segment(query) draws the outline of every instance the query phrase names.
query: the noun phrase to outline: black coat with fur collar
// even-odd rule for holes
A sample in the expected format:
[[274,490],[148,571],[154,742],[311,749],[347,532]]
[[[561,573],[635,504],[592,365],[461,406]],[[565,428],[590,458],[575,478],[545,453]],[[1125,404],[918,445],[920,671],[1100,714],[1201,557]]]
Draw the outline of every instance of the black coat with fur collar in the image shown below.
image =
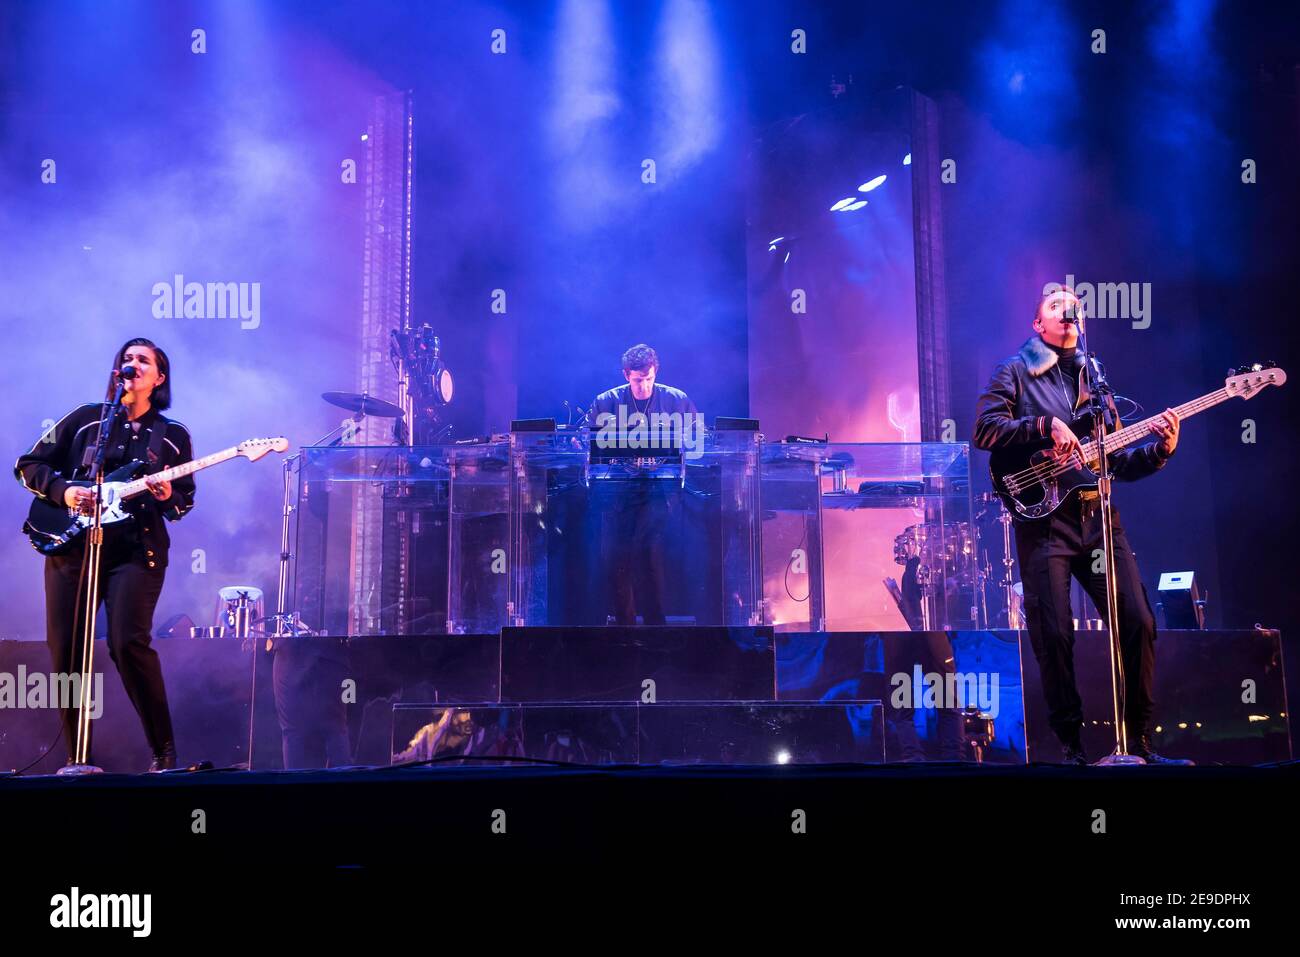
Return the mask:
[[[1057,369],[1059,356],[1036,335],[1024,343],[1016,355],[1003,360],[997,365],[978,403],[973,442],[977,448],[990,451],[1020,445],[1042,445],[1050,438],[1052,418],[1059,418],[1068,424],[1076,418],[1078,409],[1088,398],[1081,355],[1072,370]],[[1147,476],[1162,468],[1167,459],[1158,452],[1155,442],[1141,447],[1121,450],[1110,457],[1110,464],[1115,478],[1132,481]],[[1077,401],[1071,408],[1064,388],[1063,373],[1075,376]]]

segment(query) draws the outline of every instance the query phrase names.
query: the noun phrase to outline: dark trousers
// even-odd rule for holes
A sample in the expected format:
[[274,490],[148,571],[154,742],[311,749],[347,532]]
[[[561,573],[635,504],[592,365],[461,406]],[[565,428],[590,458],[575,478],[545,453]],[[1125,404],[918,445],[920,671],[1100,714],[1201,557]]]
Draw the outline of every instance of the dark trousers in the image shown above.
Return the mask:
[[352,764],[346,710],[343,700],[343,683],[350,675],[346,654],[339,640],[311,638],[285,638],[276,643],[273,665],[273,687],[277,714],[282,734],[282,755],[285,769],[336,767]]
[[[1108,607],[1104,574],[1092,571],[1102,548],[1101,518],[1096,502],[1080,502],[1076,495],[1047,519],[1015,526],[1016,546],[1024,592],[1025,615],[1031,643],[1039,666],[1052,729],[1065,744],[1077,740],[1083,720],[1082,702],[1076,686],[1073,655],[1075,634],[1070,599],[1070,576],[1078,579],[1103,615]],[[1129,741],[1148,732],[1153,709],[1156,626],[1139,571],[1116,509],[1114,517],[1119,633],[1126,684],[1125,719]]]
[[634,625],[638,610],[645,625],[665,625],[666,581],[665,558],[668,528],[675,517],[677,502],[667,481],[636,479],[619,484],[614,494],[605,499],[603,558],[608,563],[615,621],[620,625]]
[[[98,600],[106,607],[109,654],[121,678],[123,686],[142,723],[150,749],[155,755],[175,742],[160,661],[151,643],[153,617],[165,577],[165,567],[150,568],[107,543],[102,552]],[[80,673],[82,662],[82,623],[78,590],[84,552],[80,549],[71,554],[46,558],[45,573],[47,643],[50,648],[53,672]],[[70,758],[76,750],[77,708],[68,708],[61,711],[65,742]]]
[[[895,675],[904,674],[912,679],[915,665],[919,664],[923,674],[955,674],[955,657],[947,632],[932,631],[913,634],[886,635],[881,638],[885,676],[892,683]],[[896,748],[897,757],[891,756],[890,761],[916,762],[927,760],[927,754],[915,727],[915,711],[908,696],[902,707],[895,707],[892,695],[885,706],[885,724],[894,737],[887,747]],[[934,754],[938,761],[959,761],[963,759],[962,736],[962,721],[957,709],[940,707],[936,711],[936,737]]]

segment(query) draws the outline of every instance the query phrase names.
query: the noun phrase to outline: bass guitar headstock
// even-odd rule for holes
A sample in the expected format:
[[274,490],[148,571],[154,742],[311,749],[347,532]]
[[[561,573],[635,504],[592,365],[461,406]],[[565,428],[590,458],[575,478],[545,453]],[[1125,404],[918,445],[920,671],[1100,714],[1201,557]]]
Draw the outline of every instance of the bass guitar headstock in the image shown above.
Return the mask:
[[1286,373],[1272,363],[1258,363],[1251,366],[1240,366],[1225,379],[1224,387],[1229,395],[1249,399],[1267,386],[1282,386],[1286,381]]

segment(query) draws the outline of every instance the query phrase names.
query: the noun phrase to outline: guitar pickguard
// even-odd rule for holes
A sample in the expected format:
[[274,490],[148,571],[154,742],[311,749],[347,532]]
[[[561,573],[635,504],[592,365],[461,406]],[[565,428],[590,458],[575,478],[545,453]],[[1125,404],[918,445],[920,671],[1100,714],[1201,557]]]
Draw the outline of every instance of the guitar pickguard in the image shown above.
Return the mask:
[[1029,478],[1016,481],[1013,476],[1029,469],[1049,464],[1051,460],[1050,453],[1044,450],[1035,453],[1021,463],[1025,467],[1012,469],[1009,474],[1000,479],[994,474],[994,483],[1001,493],[1015,518],[1028,521],[1042,519],[1053,513],[1078,488],[1095,486],[1096,477],[1089,469],[1075,468],[1057,475],[1050,475],[1040,478]]
[[[133,517],[125,509],[125,502],[120,493],[124,483],[120,482],[106,482],[103,486],[103,503],[101,507],[101,524],[106,525],[117,523]],[[74,517],[70,511],[70,518],[75,518],[75,522],[83,529],[89,528],[94,523],[91,516],[77,513]]]

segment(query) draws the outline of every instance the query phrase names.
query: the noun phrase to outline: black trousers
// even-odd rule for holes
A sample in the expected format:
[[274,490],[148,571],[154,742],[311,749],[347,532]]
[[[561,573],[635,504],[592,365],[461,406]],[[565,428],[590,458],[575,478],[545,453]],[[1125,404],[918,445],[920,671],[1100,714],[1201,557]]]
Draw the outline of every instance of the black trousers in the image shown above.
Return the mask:
[[351,673],[342,641],[316,638],[285,638],[276,642],[273,666],[273,685],[277,716],[281,727],[283,764],[285,769],[298,769],[346,766],[351,763],[346,707],[343,701],[343,683]]
[[[1025,615],[1031,643],[1039,666],[1052,729],[1064,743],[1077,739],[1083,720],[1082,702],[1076,685],[1073,654],[1075,637],[1070,599],[1071,576],[1079,580],[1099,610],[1105,613],[1107,601],[1104,573],[1093,572],[1102,548],[1101,517],[1096,501],[1082,503],[1076,495],[1047,519],[1015,525],[1016,546],[1024,592]],[[1125,721],[1129,740],[1148,732],[1153,709],[1156,625],[1133,553],[1115,509],[1114,521],[1119,633],[1126,684]]]
[[638,610],[645,625],[662,625],[666,623],[666,579],[665,556],[668,530],[675,519],[679,503],[666,481],[650,479],[634,479],[618,483],[602,504],[605,511],[602,557],[608,563],[614,618],[618,625],[634,625]]
[[[946,632],[932,631],[913,634],[888,635],[881,638],[885,676],[892,682],[894,674],[913,675],[915,665],[920,664],[923,674],[955,674],[955,660],[951,642]],[[894,708],[892,695],[884,707],[886,728],[894,735],[888,746],[898,749],[888,757],[890,761],[916,762],[927,760],[927,754],[915,727],[915,709],[906,700],[902,707]],[[962,722],[957,709],[940,707],[936,711],[936,737],[934,756],[938,761],[959,761],[963,759]]]
[[[106,607],[109,655],[117,669],[126,692],[141,721],[149,745],[154,755],[175,742],[160,662],[156,651],[151,646],[153,616],[165,578],[165,567],[150,568],[144,563],[131,558],[130,553],[106,543],[101,554],[99,602]],[[84,552],[80,548],[69,555],[47,557],[45,566],[46,632],[54,672],[79,674],[82,664],[82,627],[78,589]],[[70,758],[76,753],[77,708],[61,710],[65,742]]]

